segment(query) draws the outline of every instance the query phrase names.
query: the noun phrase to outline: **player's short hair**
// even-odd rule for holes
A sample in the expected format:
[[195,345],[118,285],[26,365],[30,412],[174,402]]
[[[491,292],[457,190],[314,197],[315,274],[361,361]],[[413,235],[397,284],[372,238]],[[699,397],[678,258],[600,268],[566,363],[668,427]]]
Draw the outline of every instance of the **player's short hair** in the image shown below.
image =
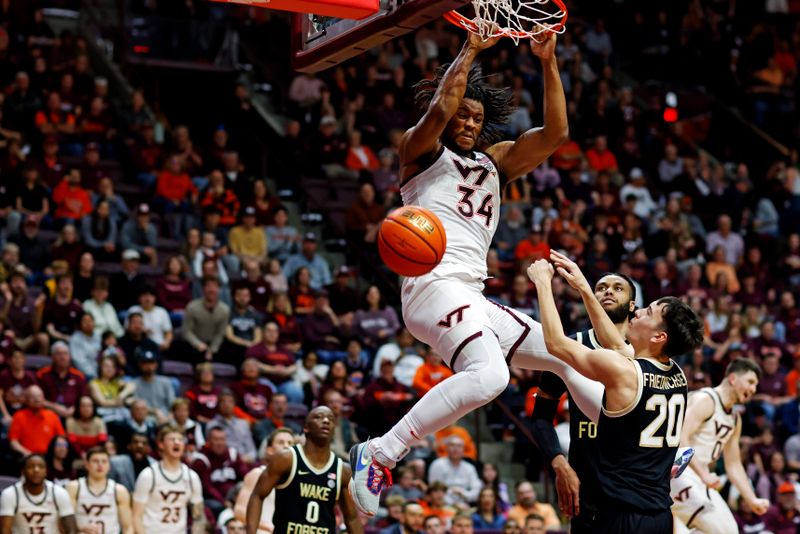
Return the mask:
[[726,369],[725,376],[732,374],[736,374],[740,375],[751,371],[756,374],[757,377],[760,381],[762,374],[762,370],[758,363],[751,359],[747,358],[737,358],[729,363]]
[[161,426],[158,431],[157,436],[157,441],[162,442],[169,433],[175,433],[179,434],[183,436],[184,432],[176,425],[167,423]]
[[532,514],[528,514],[525,518],[525,525],[526,525],[531,521],[540,521],[544,524],[545,522],[543,516],[540,515],[535,513],[530,513]]
[[86,453],[86,460],[88,463],[92,456],[99,454],[104,454],[110,457],[110,455],[106,449],[101,446],[94,446],[89,449]]
[[[387,508],[394,506],[400,506],[404,508],[407,503],[406,499],[400,495],[391,495],[386,498],[384,505]],[[417,501],[408,501],[415,503]]]
[[[507,88],[497,88],[487,83],[487,77],[483,75],[480,65],[474,64],[469,71],[464,98],[475,100],[481,102],[484,108],[484,122],[480,133],[476,141],[476,145],[488,145],[500,141],[503,137],[500,127],[508,122],[514,110],[512,103],[512,92]],[[452,64],[445,64],[437,69],[433,79],[424,79],[413,86],[415,93],[415,103],[420,111],[427,110],[444,76]]]
[[38,458],[42,460],[46,465],[47,461],[45,455],[40,453],[32,453],[23,457],[20,462],[21,467],[24,468],[30,460],[34,458]]
[[277,436],[282,433],[288,434],[294,441],[295,435],[293,431],[289,428],[285,427],[279,427],[270,433],[267,439],[267,445],[272,446]]
[[692,308],[676,297],[664,297],[655,302],[663,304],[662,315],[664,327],[667,334],[667,340],[662,353],[669,357],[676,357],[690,352],[702,344],[704,336],[703,325],[699,318]]
[[425,527],[430,520],[433,519],[437,520],[441,522],[441,518],[439,516],[435,515],[428,515],[424,517],[423,522],[423,526]]

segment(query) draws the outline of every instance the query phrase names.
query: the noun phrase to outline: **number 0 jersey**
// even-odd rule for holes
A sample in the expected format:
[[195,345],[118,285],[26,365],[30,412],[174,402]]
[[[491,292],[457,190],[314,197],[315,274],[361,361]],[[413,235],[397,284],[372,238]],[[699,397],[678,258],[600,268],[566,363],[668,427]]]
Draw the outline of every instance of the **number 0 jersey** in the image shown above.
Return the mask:
[[634,362],[637,373],[638,385],[636,398],[627,408],[613,412],[606,409],[604,393],[603,407],[598,426],[599,455],[598,462],[598,481],[605,502],[616,509],[651,512],[667,510],[671,507],[670,488],[671,470],[679,444],[685,412],[687,393],[687,381],[680,367],[671,359],[668,365],[649,358],[635,358]]
[[738,415],[731,410],[725,410],[720,397],[715,389],[707,387],[692,393],[692,395],[707,395],[712,398],[714,405],[714,410],[712,414],[700,427],[692,437],[690,445],[695,451],[695,455],[704,465],[708,465],[717,460],[733,434],[737,424]]
[[301,445],[295,445],[290,449],[292,456],[292,466],[285,482],[275,486],[275,508],[273,520],[275,534],[336,534],[336,524],[334,508],[339,498],[342,479],[342,461],[332,451],[325,467],[318,470],[314,468],[305,456]]
[[499,171],[493,159],[485,153],[473,152],[466,156],[459,155],[442,145],[440,151],[433,155],[427,168],[407,179],[401,187],[401,193],[404,205],[416,205],[430,210],[438,216],[443,225],[447,240],[446,250],[441,262],[432,272],[439,276],[460,275],[482,282],[487,276],[486,257],[498,224],[501,198],[501,183]]

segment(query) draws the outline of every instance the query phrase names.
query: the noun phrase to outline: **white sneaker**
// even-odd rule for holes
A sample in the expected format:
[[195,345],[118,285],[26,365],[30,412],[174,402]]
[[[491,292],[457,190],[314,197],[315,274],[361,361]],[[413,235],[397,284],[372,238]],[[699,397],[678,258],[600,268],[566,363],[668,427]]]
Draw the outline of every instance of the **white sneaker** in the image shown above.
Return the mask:
[[689,464],[695,453],[694,449],[690,447],[678,448],[674,463],[671,470],[671,478],[674,479],[679,477],[685,471]]
[[390,468],[377,462],[368,446],[372,440],[354,445],[349,452],[352,475],[349,486],[350,492],[357,509],[368,516],[374,516],[379,508],[380,495],[383,489],[392,486],[392,478]]

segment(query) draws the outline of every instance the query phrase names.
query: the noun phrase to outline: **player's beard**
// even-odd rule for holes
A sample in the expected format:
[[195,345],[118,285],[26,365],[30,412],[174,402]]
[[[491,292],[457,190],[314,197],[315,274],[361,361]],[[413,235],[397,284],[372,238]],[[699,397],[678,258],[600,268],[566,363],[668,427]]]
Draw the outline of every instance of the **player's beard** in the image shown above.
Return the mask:
[[606,309],[607,314],[614,324],[619,324],[625,321],[629,316],[629,309],[630,304],[626,302],[615,307],[611,309]]

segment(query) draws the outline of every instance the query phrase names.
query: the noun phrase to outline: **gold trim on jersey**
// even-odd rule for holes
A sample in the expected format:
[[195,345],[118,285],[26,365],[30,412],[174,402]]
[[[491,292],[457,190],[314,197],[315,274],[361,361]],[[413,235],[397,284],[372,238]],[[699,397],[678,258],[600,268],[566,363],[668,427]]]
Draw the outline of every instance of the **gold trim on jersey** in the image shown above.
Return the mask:
[[289,475],[284,483],[276,485],[273,489],[284,489],[290,485],[294,478],[298,467],[298,463],[295,448],[291,446],[290,450],[292,457],[292,464]]
[[674,364],[674,362],[671,358],[668,365],[661,362],[653,358],[649,357],[643,357],[638,359],[640,359],[649,361],[651,363],[661,370],[663,371],[667,371],[671,370]]
[[302,446],[297,446],[297,450],[304,462],[307,466],[313,473],[318,475],[325,474],[331,467],[336,458],[335,454],[331,450],[328,461],[324,467],[318,470],[313,465],[309,460],[304,453]]
[[338,503],[340,496],[341,484],[342,478],[342,474],[343,462],[339,461],[337,465],[336,494],[336,500]]
[[641,399],[643,390],[643,373],[640,365],[634,360],[632,360],[637,374],[637,392],[631,403],[626,407],[620,410],[612,411],[605,408],[605,398],[603,401],[601,408],[605,415],[610,418],[618,418],[628,414],[638,405]]

